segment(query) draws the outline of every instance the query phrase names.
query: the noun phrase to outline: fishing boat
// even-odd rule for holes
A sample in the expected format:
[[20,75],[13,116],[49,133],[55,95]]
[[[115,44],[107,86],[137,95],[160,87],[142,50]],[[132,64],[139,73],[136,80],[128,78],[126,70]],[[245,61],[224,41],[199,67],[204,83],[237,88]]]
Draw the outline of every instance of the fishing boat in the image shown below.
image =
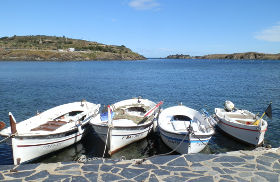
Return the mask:
[[122,148],[136,141],[140,140],[144,138],[149,134],[153,127],[153,122],[157,117],[160,105],[163,103],[161,101],[157,104],[147,99],[143,99],[139,97],[140,98],[135,98],[121,101],[107,107],[107,112],[102,113],[97,117],[90,121],[90,123],[94,130],[97,135],[103,140],[105,144],[105,148],[104,153],[107,148],[109,156],[113,154]]
[[216,117],[218,120],[218,127],[224,132],[235,138],[239,139],[239,140],[252,145],[257,146],[262,144],[264,140],[264,136],[268,125],[266,120],[262,119],[265,113],[266,114],[271,115],[271,103],[263,115],[260,117],[255,114],[252,113],[247,110],[239,109],[235,108],[234,104],[230,101],[225,101],[224,106],[224,108],[215,108],[215,113]]
[[99,109],[100,105],[98,105],[82,100],[84,101],[70,103],[58,106],[43,112],[36,115],[26,120],[17,123],[12,113],[9,113],[10,123],[10,127],[4,129],[0,131],[0,135],[6,137],[11,137],[14,164],[16,165],[28,162],[42,156],[61,149],[69,146],[75,143],[80,141],[84,132],[86,124],[99,113]]
[[161,138],[166,145],[175,151],[182,154],[198,153],[205,148],[214,133],[214,130],[210,122],[214,119],[203,112],[199,112],[195,110],[183,105],[178,105],[180,106],[175,106],[164,109],[159,115],[158,122],[158,128]]

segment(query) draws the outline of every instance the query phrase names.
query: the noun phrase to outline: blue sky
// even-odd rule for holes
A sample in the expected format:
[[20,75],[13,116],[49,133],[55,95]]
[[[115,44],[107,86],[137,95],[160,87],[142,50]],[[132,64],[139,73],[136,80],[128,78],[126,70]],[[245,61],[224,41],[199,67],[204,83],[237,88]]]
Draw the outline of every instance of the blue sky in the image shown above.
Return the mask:
[[0,13],[0,37],[18,35],[54,35],[100,42],[101,43],[113,45],[123,45],[147,57],[164,57],[170,54],[188,54],[194,56],[215,53],[226,53],[247,52],[251,51],[269,53],[280,53],[280,0],[78,0],[2,0],[0,3],[1,8]]

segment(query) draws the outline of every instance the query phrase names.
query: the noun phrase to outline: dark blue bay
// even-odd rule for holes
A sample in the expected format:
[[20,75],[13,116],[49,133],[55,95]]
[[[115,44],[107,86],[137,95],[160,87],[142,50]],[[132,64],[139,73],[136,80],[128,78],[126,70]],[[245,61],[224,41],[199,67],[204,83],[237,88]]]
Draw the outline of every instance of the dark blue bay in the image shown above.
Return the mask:
[[[91,102],[106,105],[125,99],[140,96],[157,102],[163,100],[164,108],[182,103],[195,109],[206,108],[212,113],[215,107],[222,107],[225,100],[231,100],[238,108],[244,108],[256,113],[262,113],[271,100],[273,103],[273,120],[268,120],[269,126],[265,138],[265,143],[276,147],[280,147],[280,61],[261,61],[215,60],[173,60],[155,59],[143,61],[101,61],[67,62],[0,62],[0,119],[8,123],[8,112],[12,112],[18,122],[33,116],[38,111],[43,111],[58,105],[84,99]],[[103,152],[102,144],[90,133],[82,142],[39,160],[39,162],[71,161],[84,154],[90,157],[96,157]],[[157,136],[150,136],[149,138],[128,147],[113,156],[114,159],[123,156],[127,158],[137,158],[154,154],[168,152],[168,148],[161,143]],[[251,149],[218,132],[212,139],[209,145],[202,153],[216,153],[242,149]],[[6,143],[0,145],[0,164],[12,164],[12,154],[11,147]]]

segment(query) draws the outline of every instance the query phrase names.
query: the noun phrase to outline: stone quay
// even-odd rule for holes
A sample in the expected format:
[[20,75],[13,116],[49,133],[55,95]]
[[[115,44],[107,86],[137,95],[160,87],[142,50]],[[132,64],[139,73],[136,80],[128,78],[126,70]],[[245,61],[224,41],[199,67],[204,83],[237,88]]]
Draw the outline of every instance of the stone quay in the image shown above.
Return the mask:
[[118,160],[95,158],[81,158],[76,162],[68,162],[28,164],[24,164],[16,166],[12,165],[0,165],[0,181],[61,181],[65,182],[72,181],[77,181],[81,182],[88,181],[117,181],[121,182],[130,181],[147,181],[151,182],[164,181],[173,181],[178,182],[182,181],[203,182],[229,182],[233,181],[246,182],[280,182],[280,148],[257,148],[252,151],[238,151],[219,154],[199,154],[178,155],[156,156],[144,159],[124,160],[120,159]]

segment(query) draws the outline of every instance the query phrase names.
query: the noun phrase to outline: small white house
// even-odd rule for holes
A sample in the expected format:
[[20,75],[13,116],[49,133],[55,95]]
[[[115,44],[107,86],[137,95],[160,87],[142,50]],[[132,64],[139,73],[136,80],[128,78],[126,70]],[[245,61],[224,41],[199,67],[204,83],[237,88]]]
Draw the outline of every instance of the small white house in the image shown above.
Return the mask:
[[75,48],[68,48],[69,53],[70,52],[74,52],[75,50]]

